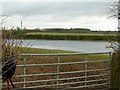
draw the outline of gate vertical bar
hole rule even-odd
[[[109,63],[110,70],[109,83],[109,89],[110,87],[111,79],[110,81],[111,77],[111,66],[112,62],[111,64],[112,60],[112,52],[110,52],[109,55],[110,62]]]
[[[57,73],[60,73],[60,66],[59,65],[60,61],[60,57],[58,55],[57,61],[58,65],[57,66]],[[57,75],[57,90],[59,88],[58,83],[59,85],[59,75]]]
[[[24,82],[23,86],[25,89],[26,85],[26,75],[25,77],[26,73],[26,56],[24,59]]]
[[[87,63],[88,61],[87,56],[89,55],[86,55],[85,58],[85,90],[86,90],[87,86],[87,70],[88,64]]]

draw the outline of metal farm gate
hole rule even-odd
[[[17,68],[15,74],[13,78],[14,83],[16,87],[16,89],[21,88],[48,88],[63,89],[82,88],[86,89],[93,88],[105,89],[110,87],[110,71],[111,53],[109,52],[103,52],[101,53],[87,53],[83,54],[79,53],[72,53],[54,54],[23,54],[19,56],[19,60],[17,60]],[[6,88],[6,83],[3,83],[3,88]]]

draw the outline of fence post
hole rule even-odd
[[[120,90],[120,53],[113,53],[112,55],[111,68],[111,73],[110,86],[111,89]]]
[[[26,85],[26,75],[25,77],[26,73],[26,56],[24,59],[24,82],[23,86],[25,89]]]

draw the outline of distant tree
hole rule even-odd
[[[20,30],[20,27],[16,27],[16,30]]]
[[[27,30],[26,26],[25,28],[24,26],[23,30]]]

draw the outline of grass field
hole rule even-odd
[[[16,36],[20,36],[15,38],[17,39],[21,39],[19,38],[26,39],[32,39],[47,40],[81,40],[96,41],[113,41],[117,40],[116,34],[118,33],[116,32],[89,32],[85,33],[81,32],[77,33],[73,32],[74,33],[70,32],[51,32],[41,31],[37,31],[31,30],[33,31],[25,30],[16,30],[18,31],[14,31],[16,35]],[[8,31],[5,32],[10,33],[9,29]]]
[[[32,33],[27,33],[24,35],[87,35],[92,36],[97,35],[104,36],[104,34],[100,34],[92,33],[62,33],[50,32],[30,32]],[[113,35],[115,34],[110,34]]]
[[[25,35],[25,39],[40,39],[55,40],[93,40],[91,41],[100,40],[104,41],[113,40],[111,41],[115,40],[116,36],[115,38],[115,34],[107,34],[109,35],[105,34],[103,34],[99,33],[101,34],[97,33],[63,33],[49,32],[32,32],[30,33],[26,33]]]

